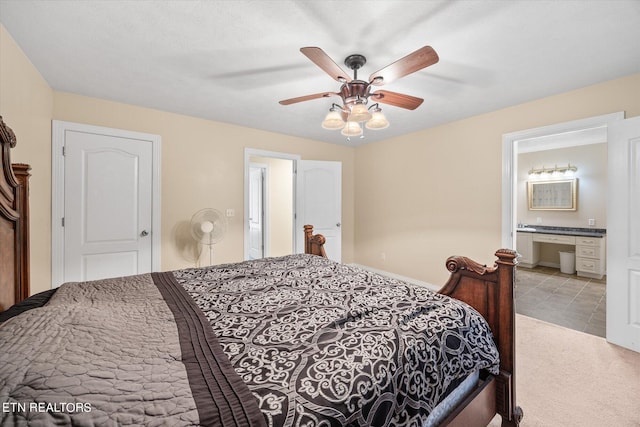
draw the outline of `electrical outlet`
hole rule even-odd
[[[381,252],[380,256],[382,261],[386,261],[386,254],[385,252]]]
[[[226,216],[229,217],[234,217],[235,215],[235,210],[231,208],[227,208],[229,209],[226,209]]]
[[[595,219],[588,219],[588,225],[592,227],[595,226]]]
[[[537,217],[536,219],[536,223],[538,224],[542,224],[543,221],[541,217]]]

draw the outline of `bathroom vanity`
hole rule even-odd
[[[517,228],[517,251],[521,256],[519,260],[519,265],[530,268],[537,266],[540,262],[540,244],[551,244],[575,246],[576,259],[575,264],[576,271],[578,276],[600,279],[604,276],[606,269],[606,229],[543,226],[531,227],[524,226]]]

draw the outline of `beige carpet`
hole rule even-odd
[[[516,315],[516,358],[517,380],[516,389],[518,405],[523,408],[524,416],[521,426],[528,427],[640,427],[640,354],[607,343],[605,339],[551,324],[521,315]],[[500,426],[500,418],[496,417],[490,425]]]

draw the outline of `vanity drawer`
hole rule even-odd
[[[600,258],[600,251],[598,247],[590,246],[584,246],[577,244],[576,249],[576,256],[578,257],[595,258]]]
[[[599,260],[576,257],[576,270],[579,271],[594,273],[600,273],[600,262]]]
[[[533,234],[533,242],[541,242],[562,244],[566,244],[575,245],[576,243],[576,238],[573,236],[560,235],[544,234]]]
[[[585,237],[576,237],[576,245],[593,246],[600,246],[602,241],[602,238]]]

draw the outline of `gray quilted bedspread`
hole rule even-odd
[[[219,351],[220,359],[216,355],[217,340],[195,305],[189,306],[190,299],[178,285],[171,286],[171,273],[154,273],[136,276],[62,285],[45,306],[25,312],[0,326],[0,425],[61,426],[118,426],[133,425],[161,426],[222,425],[228,426],[264,425],[264,421],[249,391],[233,371],[226,357]],[[252,406],[246,411],[242,399]],[[204,322],[198,323],[198,314]]]
[[[35,426],[66,425],[86,425],[110,425],[153,424],[154,420],[163,419],[166,425],[198,424],[198,413],[190,391],[173,316],[149,275],[129,277],[125,280],[111,280],[78,284],[63,285],[45,307],[29,311],[9,321],[0,328],[0,402],[13,405],[13,410],[0,412],[3,425],[28,423]],[[69,403],[90,404],[70,411],[60,405]],[[52,408],[33,406],[41,402],[58,404]],[[26,405],[26,412],[17,411],[19,402]]]

